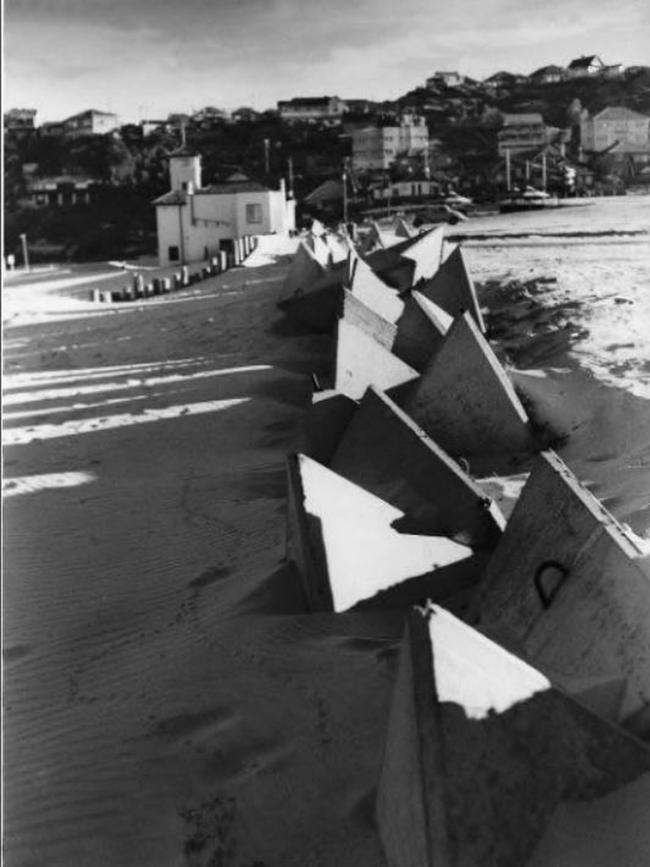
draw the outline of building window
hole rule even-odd
[[[262,223],[262,208],[261,204],[246,204],[246,222],[249,224],[257,224]]]
[[[169,261],[179,261],[179,246],[173,245],[168,247],[168,255]]]

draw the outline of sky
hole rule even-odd
[[[392,99],[420,85],[436,70],[456,70],[479,80],[501,69],[525,74],[550,63],[565,65],[582,54],[598,54],[605,63],[650,64],[650,3],[646,0],[621,0],[607,4],[591,0],[447,0],[224,0],[4,0],[4,106],[38,108],[37,122],[61,119],[89,107],[117,113],[123,123],[166,116],[173,111],[193,111],[210,104],[230,110],[245,105],[260,109],[275,107],[278,100],[295,96],[338,95],[344,98]]]

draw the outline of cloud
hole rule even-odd
[[[456,68],[479,79],[503,67],[524,73],[547,63],[566,63],[581,53],[600,53],[607,62],[643,63],[650,12],[640,0],[621,0],[614,6],[595,5],[589,0],[552,0],[523,8],[520,0],[461,0],[445,6],[425,0],[332,0],[327,4],[311,0],[140,0],[5,0],[5,60],[7,101],[47,108],[50,117],[62,116],[92,105],[105,108],[107,101],[126,115],[137,115],[144,104],[157,113],[209,103],[230,107],[249,102],[261,108],[296,94],[337,93],[342,96],[394,97],[422,83],[437,68]]]

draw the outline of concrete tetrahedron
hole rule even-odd
[[[541,673],[435,605],[425,610],[417,609],[409,616],[394,689],[377,800],[377,815],[381,839],[390,867],[475,867],[525,867],[559,806],[573,802],[597,802],[604,796],[642,778],[650,772],[650,752],[645,745],[558,692]]]
[[[550,451],[540,454],[486,570],[484,587],[473,612],[484,625],[496,627],[508,634],[536,664],[554,673],[570,690],[572,678],[597,677],[605,679],[623,678],[628,683],[620,712],[621,721],[647,712],[650,707],[650,563],[638,546],[592,494],[583,487],[557,455]]]
[[[329,465],[332,456],[336,450],[346,427],[352,418],[358,405],[354,400],[332,389],[316,392],[312,396],[312,402],[306,420],[305,450],[308,456],[323,464]]]
[[[485,325],[478,302],[474,285],[466,265],[460,246],[456,246],[437,271],[431,278],[418,287],[420,292],[443,309],[450,315],[455,318],[464,311],[470,312],[481,331],[485,333]]]
[[[347,322],[359,328],[372,337],[389,351],[393,348],[397,331],[397,327],[359,299],[356,295],[345,289],[343,289],[343,298],[342,318]]]
[[[476,548],[490,549],[495,546],[506,523],[499,509],[447,454],[383,393],[370,386],[355,411],[347,415],[346,425],[340,427],[340,438],[329,462],[331,469],[388,502],[405,513],[402,529],[423,533],[447,536]]]
[[[373,385],[384,390],[418,379],[418,372],[399,359],[373,337],[345,319],[340,319],[338,323],[336,355],[335,386],[336,390],[355,399],[361,398],[369,385]]]
[[[288,559],[296,565],[302,577],[309,609],[343,611],[362,605],[405,605],[426,597],[429,592],[444,599],[476,579],[477,567],[470,548],[443,537],[401,534],[391,525],[403,516],[402,512],[304,455],[289,457]]]
[[[532,436],[527,415],[501,365],[470,314],[466,312],[454,322],[440,347],[424,370],[420,379],[399,400],[402,407],[434,440],[453,456],[495,456],[524,453],[532,447]]]
[[[326,271],[326,264],[319,262],[306,242],[302,238],[292,259],[289,270],[284,281],[280,301],[281,303],[292,298],[293,296],[305,293]]]
[[[397,323],[397,331],[392,351],[400,358],[418,371],[422,371],[436,350],[442,345],[444,338],[453,320],[440,308],[416,291],[410,292],[404,303],[404,310]]]
[[[437,226],[414,239],[410,246],[402,252],[402,257],[412,261],[414,266],[411,282],[411,286],[415,287],[420,281],[430,279],[438,270],[440,266],[444,236],[444,230],[443,226]]]
[[[343,282],[345,278],[346,262],[342,260],[325,270],[303,291],[296,290],[292,296],[277,304],[285,313],[289,319],[315,332],[328,333],[333,331],[340,308]]]
[[[347,265],[346,288],[357,298],[389,322],[394,323],[398,320],[404,309],[404,302],[398,297],[397,293],[377,276],[366,262],[357,255],[350,254]]]
[[[409,224],[406,223],[404,219],[400,217],[395,221],[394,228],[394,233],[397,237],[410,239],[414,236],[414,231]]]

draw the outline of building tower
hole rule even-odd
[[[169,154],[169,168],[171,191],[178,191],[193,192],[201,188],[201,155],[185,144]]]

